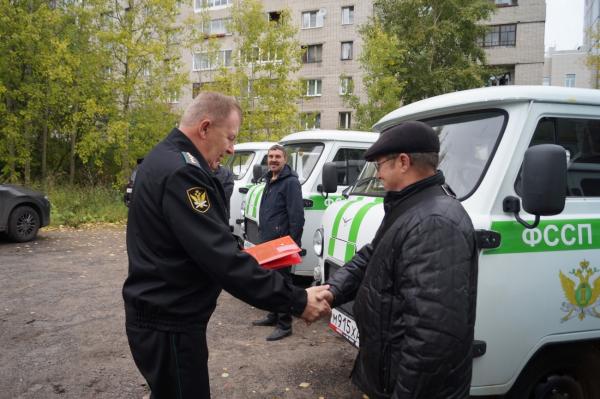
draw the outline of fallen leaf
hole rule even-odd
[[[299,384],[299,387],[302,388],[307,388],[311,385],[309,384],[311,383],[303,382]]]

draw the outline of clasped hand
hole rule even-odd
[[[302,315],[301,316],[308,324],[315,321],[324,316],[330,315],[331,311],[331,305],[333,301],[333,295],[329,289],[330,285],[323,285],[319,286],[315,286],[307,288],[307,304]]]

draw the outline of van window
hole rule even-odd
[[[313,170],[319,159],[324,147],[323,143],[295,143],[293,144],[284,144],[288,157],[288,163],[292,169],[297,173],[300,183],[303,184],[308,178]]]
[[[438,134],[440,141],[440,161],[439,168],[443,171],[447,183],[455,193],[458,199],[466,199],[476,188],[492,158],[501,134],[506,124],[507,118],[506,112],[499,110],[483,110],[481,111],[437,117],[422,121],[431,125]],[[352,194],[379,195],[384,195],[383,185],[375,179],[376,175],[375,167],[370,163],[362,173]]]
[[[600,120],[591,119],[546,117],[540,120],[534,133],[530,146],[547,143],[561,145],[567,152],[568,165],[567,170],[567,183],[566,192],[569,197],[600,197]]]
[[[363,167],[366,162],[363,157],[366,150],[364,149],[360,149],[340,148],[337,152],[333,160],[337,171],[337,184],[343,186],[351,185],[355,183]]]
[[[233,172],[235,180],[239,180],[244,177],[249,168],[252,163],[255,153],[251,151],[236,151],[233,156],[229,157],[223,165],[227,167]]]

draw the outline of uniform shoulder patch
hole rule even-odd
[[[204,213],[210,209],[210,203],[208,195],[205,188],[199,187],[194,187],[187,189],[187,195],[192,208],[196,211],[200,213]]]
[[[191,154],[188,152],[181,152],[181,154],[184,160],[187,164],[190,164],[199,168],[201,168],[200,164],[196,157],[195,157]]]

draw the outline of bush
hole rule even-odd
[[[46,191],[51,203],[51,225],[56,226],[63,225],[75,227],[85,223],[114,223],[126,221],[127,215],[127,209],[123,202],[123,193],[110,187],[104,187],[100,186],[92,187],[87,187],[63,185],[51,187]]]

